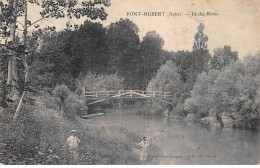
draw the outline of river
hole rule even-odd
[[[90,120],[97,124],[99,128],[103,129],[104,126],[111,128],[120,128],[138,135],[139,139],[134,143],[138,143],[139,140],[141,141],[141,137],[146,136],[151,145],[159,149],[159,151],[150,151],[149,156],[153,160],[151,164],[259,164],[260,157],[259,154],[259,131],[255,131],[234,129],[220,129],[210,128],[199,124],[187,125],[178,119],[161,117],[162,116],[147,115],[147,112],[139,108],[129,108],[122,108],[106,110],[105,115]],[[135,145],[132,150],[136,150]],[[116,135],[118,132],[112,132]]]

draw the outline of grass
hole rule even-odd
[[[53,98],[45,95],[44,100],[39,95],[35,106],[24,106],[21,115],[15,123],[12,123],[12,119],[16,105],[14,105],[5,110],[1,110],[0,121],[0,163],[7,164],[7,165],[14,164],[18,165],[29,164],[52,164],[73,164],[73,159],[65,142],[69,135],[70,130],[75,129],[79,130],[76,136],[81,140],[79,147],[79,156],[77,160],[77,164],[91,165],[92,164],[139,164],[139,157],[132,149],[133,142],[127,141],[123,134],[118,134],[116,137],[109,134],[104,134],[104,131],[95,128],[95,124],[85,124],[85,120],[78,118],[71,120],[60,116],[59,111],[55,104],[56,102],[52,103]]]

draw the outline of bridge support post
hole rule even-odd
[[[84,86],[82,88],[82,96],[86,97],[85,96],[85,94],[86,90]]]

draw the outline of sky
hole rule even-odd
[[[194,36],[200,23],[204,23],[205,27],[204,33],[209,37],[208,46],[210,53],[213,53],[214,48],[221,47],[225,45],[230,45],[233,50],[238,52],[240,58],[242,58],[249,54],[255,54],[260,52],[260,0],[111,0],[111,6],[106,9],[108,16],[106,21],[96,20],[106,26],[117,21],[121,18],[128,18],[134,22],[139,28],[139,34],[141,41],[145,34],[149,31],[155,30],[164,40],[164,44],[163,48],[169,51],[187,50],[191,52],[193,44]],[[56,26],[58,30],[64,29],[68,19],[59,19],[61,20],[49,19],[51,20],[41,22],[41,26],[48,25],[52,25]],[[40,7],[30,5],[28,9],[29,17],[28,17],[32,22],[40,18]],[[130,12],[140,12],[140,14],[145,14],[145,12],[164,12],[164,16],[151,16],[131,16],[126,14]],[[219,15],[213,16],[191,16],[192,12],[201,13],[209,12],[216,13]],[[78,20],[74,19],[72,20],[76,23],[83,23],[86,18]],[[172,16],[176,13],[183,15],[181,16]]]

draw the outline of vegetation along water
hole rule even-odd
[[[105,20],[108,14],[103,9],[110,6],[110,2],[105,0],[82,3],[83,8],[78,9],[77,1],[60,1],[56,3],[52,1],[42,1],[40,5],[41,10],[41,19],[33,23],[27,19],[27,1],[23,1],[9,0],[9,4],[1,1],[0,26],[1,36],[10,39],[0,46],[0,164],[259,164],[260,158],[259,154],[260,64],[260,54],[249,55],[241,59],[238,52],[233,50],[230,45],[216,47],[211,55],[208,49],[207,42],[213,39],[204,33],[207,28],[203,23],[198,24],[194,37],[192,50],[170,51],[163,49],[164,41],[156,31],[148,31],[144,37],[140,38],[138,25],[129,19],[121,19],[106,26],[98,22],[91,21],[96,19]],[[138,92],[134,95],[141,95],[146,99],[105,97],[105,101],[93,103],[93,99],[85,96],[87,92],[92,93],[99,91],[115,91],[121,93],[120,90],[129,90],[132,97],[132,90],[153,91],[172,94],[163,97],[159,100]],[[53,25],[42,28],[39,24],[41,20],[49,17],[58,19],[66,17],[80,18],[84,16],[89,18],[81,26],[68,22],[65,29],[58,31]],[[71,130],[76,130],[75,135],[80,139],[77,150],[73,154],[66,142]],[[137,144],[145,137],[150,144],[147,148],[147,159],[140,161],[140,153],[141,149]],[[17,19],[20,15],[25,17],[24,29],[22,34],[17,33]],[[28,1],[31,4],[39,5],[37,1]],[[66,15],[62,12],[61,8],[67,9]],[[26,30],[31,26],[35,26],[33,30]]]

